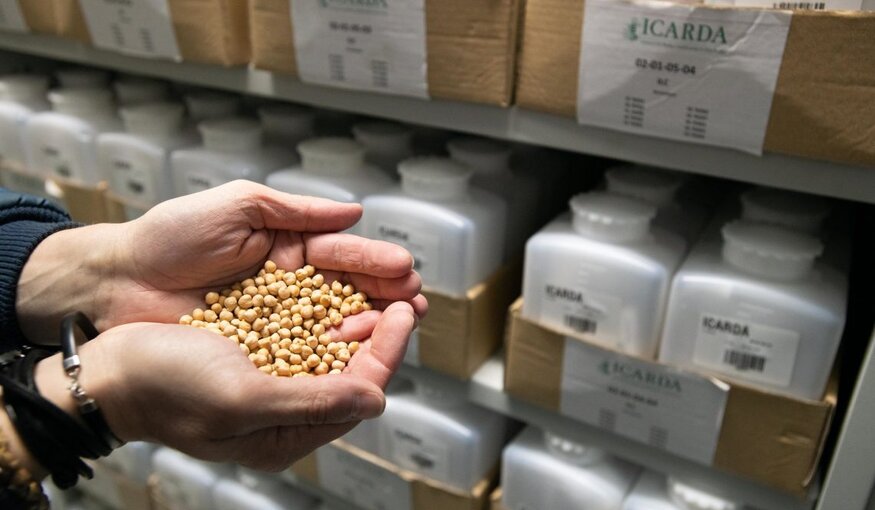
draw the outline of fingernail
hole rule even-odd
[[[385,400],[383,395],[375,392],[367,392],[357,395],[357,419],[366,419],[375,418],[379,416],[383,413],[385,405]]]

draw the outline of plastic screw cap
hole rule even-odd
[[[673,200],[683,181],[681,177],[675,174],[655,168],[632,165],[613,167],[606,172],[605,177],[607,184],[607,189],[611,192],[640,199],[660,207],[668,206]]]
[[[744,220],[735,220],[723,226],[722,235],[724,240],[723,253],[724,259],[735,267],[762,276],[783,279],[794,279],[805,275],[812,267],[816,258],[823,253],[823,243],[814,236],[782,227]]]
[[[459,198],[465,196],[472,174],[471,170],[460,164],[448,158],[438,157],[415,157],[402,161],[399,165],[398,170],[402,180],[402,187],[405,192],[421,198],[438,200]]]
[[[210,91],[204,92],[195,92],[187,94],[184,98],[188,111],[191,117],[196,120],[202,120],[219,118],[232,116],[238,111],[240,101],[238,97],[230,94]]]
[[[364,145],[369,151],[384,152],[409,152],[412,139],[413,131],[409,128],[398,123],[377,121],[366,122],[358,123],[353,126],[353,132],[355,139]]]
[[[35,74],[13,74],[0,77],[0,98],[9,99],[44,97],[48,89],[49,81],[47,76]]]
[[[650,228],[650,223],[657,213],[656,207],[642,200],[606,192],[592,192],[575,195],[568,203],[574,215],[573,224],[576,231],[585,236],[610,242],[624,242],[637,240],[645,238]]]
[[[120,111],[120,115],[125,125],[126,130],[133,133],[158,134],[176,132],[182,125],[185,112],[184,106],[180,103],[172,102],[152,102],[122,107]]]
[[[73,88],[71,89],[63,88],[52,91],[48,94],[48,98],[54,110],[64,113],[87,113],[99,115],[110,115],[114,114],[114,100],[112,92],[108,89],[104,88]]]
[[[351,173],[363,167],[364,163],[365,151],[364,147],[351,138],[337,137],[321,137],[303,141],[297,146],[302,158],[302,165],[305,171],[325,173]]]
[[[669,496],[677,505],[686,510],[737,510],[739,505],[683,483],[669,477],[667,481]]]
[[[205,146],[212,150],[227,152],[246,151],[257,149],[261,145],[262,129],[258,121],[252,119],[240,117],[228,117],[224,118],[204,120],[198,124],[198,128],[203,138]]]
[[[468,166],[476,173],[497,173],[509,170],[509,164],[511,153],[510,146],[504,143],[483,138],[473,137],[455,138],[447,143],[447,148],[452,158]]]
[[[109,81],[109,73],[105,71],[96,69],[76,68],[58,70],[56,74],[61,86],[65,88],[83,88],[102,87],[107,85]]]
[[[830,212],[830,206],[827,200],[817,197],[781,190],[766,188],[756,188],[741,194],[742,215],[744,219],[784,226],[793,229],[811,233],[819,231],[824,220]]]

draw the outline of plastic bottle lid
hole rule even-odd
[[[234,116],[239,108],[239,98],[235,95],[209,91],[211,92],[195,92],[186,95],[184,99],[190,115],[196,121]]]
[[[353,126],[353,133],[356,140],[366,147],[367,151],[382,154],[399,154],[408,155],[412,153],[411,147],[413,132],[410,128],[397,123],[376,121],[359,123]]]
[[[575,230],[583,236],[607,242],[626,242],[638,240],[645,238],[649,232],[651,220],[656,216],[657,210],[655,206],[641,200],[605,192],[590,192],[576,195],[568,202],[573,213],[573,225]]]
[[[362,168],[364,164],[365,149],[351,138],[335,137],[321,137],[303,141],[297,146],[302,158],[302,166],[305,171],[326,174],[348,174],[353,173]]]
[[[105,71],[96,69],[76,68],[69,68],[56,71],[56,75],[62,88],[96,88],[106,86],[109,81],[109,73]]]
[[[438,157],[414,157],[401,162],[398,169],[402,182],[402,189],[408,194],[429,200],[440,200],[457,199],[466,195],[470,180],[473,174],[468,168],[448,158]]]
[[[178,133],[182,127],[184,116],[184,107],[181,103],[169,102],[154,102],[121,107],[120,112],[126,130],[131,133],[148,137],[164,139]]]
[[[161,81],[143,78],[127,78],[116,80],[113,85],[119,104],[124,105],[130,105],[162,101],[167,97],[169,88],[167,84]]]
[[[670,205],[683,182],[682,178],[678,175],[654,168],[630,165],[611,168],[606,172],[605,177],[607,184],[607,190],[613,193],[640,199],[660,207],[664,207]]]
[[[779,225],[796,230],[812,233],[818,232],[830,211],[830,205],[826,200],[816,197],[781,190],[766,188],[756,188],[741,194],[742,212],[742,218],[754,221]]]
[[[290,138],[293,142],[307,137],[312,134],[315,115],[314,110],[302,106],[287,104],[278,104],[259,107],[257,112],[266,133],[273,135]]]
[[[247,152],[256,150],[260,147],[263,133],[261,126],[256,120],[242,117],[230,117],[226,118],[202,120],[198,125],[205,148],[219,152]]]
[[[22,100],[45,97],[48,89],[48,84],[49,80],[47,76],[35,74],[13,74],[0,77],[0,99],[7,100]]]
[[[51,91],[47,96],[53,108],[57,112],[75,116],[112,116],[115,112],[115,106],[112,91],[106,88],[64,88]]]
[[[459,392],[449,390],[433,384],[426,383],[422,381],[416,381],[413,385],[413,391],[420,399],[435,407],[439,406],[444,407],[459,405],[467,402],[466,398]]]
[[[677,505],[686,510],[735,510],[740,507],[735,503],[718,497],[701,490],[692,487],[669,477],[667,481],[668,491],[670,497]]]
[[[506,144],[483,138],[471,137],[452,139],[446,146],[452,158],[468,166],[476,174],[487,173],[491,174],[509,171],[509,163],[511,155],[511,148]]]
[[[565,438],[549,431],[544,431],[544,439],[548,450],[555,454],[580,465],[592,464],[601,460],[605,457],[605,452],[597,448],[589,447],[574,441]]]
[[[737,220],[728,223],[722,227],[723,243],[723,258],[732,265],[745,271],[761,276],[782,279],[794,279],[802,277],[810,271],[816,258],[823,253],[823,243],[814,236],[780,227],[743,220]]]

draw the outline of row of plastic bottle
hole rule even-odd
[[[523,315],[542,324],[628,354],[706,372],[799,398],[821,399],[831,371],[844,328],[847,299],[847,271],[849,264],[849,229],[838,216],[830,218],[831,204],[823,199],[765,188],[750,189],[717,202],[707,214],[701,205],[684,198],[684,187],[693,185],[680,176],[652,169],[624,167],[607,170],[606,190],[579,194],[570,200],[570,211],[559,216],[530,239],[526,247]]]

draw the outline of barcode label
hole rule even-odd
[[[774,8],[782,9],[795,10],[826,10],[826,2],[778,2],[773,4]]]
[[[565,325],[579,333],[595,334],[597,329],[597,322],[589,319],[570,315],[565,315]]]
[[[765,357],[733,350],[729,350],[724,352],[724,363],[732,366],[741,371],[747,371],[764,372],[766,361]]]

